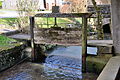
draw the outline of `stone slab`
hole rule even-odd
[[[116,57],[111,58],[108,62],[103,70],[97,79],[98,80],[116,80],[116,75],[117,77],[120,66],[120,56],[116,56]],[[117,80],[118,80],[118,79],[117,78]]]

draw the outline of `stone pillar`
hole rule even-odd
[[[120,55],[120,0],[111,0],[112,14],[112,21],[113,35],[113,40],[114,50],[116,54],[116,55]]]

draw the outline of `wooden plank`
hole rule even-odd
[[[58,17],[62,18],[73,17],[86,17],[86,18],[91,16],[93,14],[91,13],[39,13],[34,16],[35,17]]]
[[[31,57],[33,62],[34,61],[36,60],[35,48],[34,37],[34,29],[33,31],[35,23],[34,18],[35,17],[30,17],[30,28],[31,40],[32,53]]]
[[[80,43],[76,43],[78,42],[74,43],[70,43],[58,42],[53,42],[55,43],[49,42],[43,42],[45,41],[42,42],[38,41],[40,42],[35,42],[35,44],[51,44],[55,45],[68,46],[81,46],[83,44]],[[81,41],[80,40],[80,42],[81,42]]]
[[[98,44],[90,43],[92,44],[88,44],[87,46],[92,47],[112,47],[114,45],[104,44]]]

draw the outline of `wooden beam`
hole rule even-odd
[[[35,53],[35,49],[34,36],[34,29],[33,31],[34,27],[35,24],[33,23],[35,23],[34,18],[35,17],[30,17],[30,27],[31,39],[31,45],[32,49],[31,56],[33,63],[35,60],[35,55],[36,57]]]
[[[85,17],[83,16],[89,17],[93,14],[91,13],[39,13],[34,16],[36,17],[58,17],[62,18],[73,17]]]
[[[83,72],[86,72],[86,63],[87,49],[87,19],[88,18],[84,17],[82,19],[82,25],[83,23],[82,30],[82,68]]]

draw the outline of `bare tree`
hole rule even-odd
[[[28,21],[29,17],[30,16],[34,15],[38,8],[38,1],[40,0],[17,0],[17,4],[16,4],[19,16],[18,20],[18,24],[20,28],[24,28],[28,26],[29,26],[29,19]]]
[[[100,9],[97,5],[97,4],[95,0],[92,0],[93,5],[96,11],[97,17],[97,29],[98,37],[97,38],[101,40],[102,39],[104,38],[102,26],[102,17],[100,11]]]

